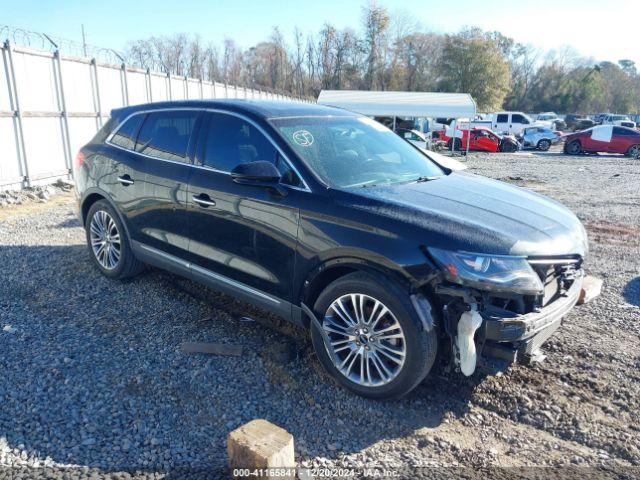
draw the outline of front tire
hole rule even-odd
[[[125,229],[120,220],[119,216],[108,202],[104,200],[99,200],[92,205],[86,217],[85,229],[88,248],[93,262],[103,275],[109,278],[120,280],[134,276],[142,271],[144,264],[136,259],[130,247],[129,239]]]
[[[399,397],[406,394],[416,387],[430,371],[437,354],[437,337],[435,329],[425,330],[410,300],[408,292],[397,284],[381,276],[360,272],[356,272],[345,276],[330,284],[319,296],[313,309],[330,341],[331,355],[325,345],[322,334],[313,326],[311,330],[312,342],[321,364],[341,385],[364,397],[379,399]]]
[[[578,140],[574,140],[565,146],[565,153],[571,155],[576,155],[580,154],[582,150],[580,141]]]
[[[551,141],[547,139],[543,139],[539,141],[537,145],[537,148],[542,151],[547,151],[550,149],[551,145]]]

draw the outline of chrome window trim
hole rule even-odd
[[[194,263],[185,261],[177,257],[150,246],[143,243],[138,243],[139,247],[154,255],[162,257],[179,265],[185,268],[210,277],[216,280],[251,294],[269,301],[277,305],[282,303],[280,300],[266,293],[242,283],[194,264]]]
[[[265,136],[289,166],[300,179],[303,186],[296,186],[283,183],[281,184],[288,188],[301,191],[312,192],[304,177],[300,173],[296,167],[268,133],[259,125],[255,121],[243,114],[227,110],[215,108],[199,107],[173,107],[171,108],[150,109],[137,111],[130,114],[121,121],[105,140],[105,143],[115,148],[151,159],[182,165],[184,165],[217,173],[230,175],[230,172],[203,165],[197,165],[190,162],[186,156],[184,162],[176,161],[142,153],[115,144],[111,142],[112,138],[127,121],[134,116],[156,112],[171,111],[196,111],[226,114],[240,118],[255,127],[261,134]]]

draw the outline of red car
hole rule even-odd
[[[517,141],[513,138],[509,136],[502,136],[498,135],[486,128],[481,127],[471,128],[471,136],[469,146],[469,150],[492,152],[515,152],[518,148]],[[469,129],[459,130],[463,137],[456,137],[454,146],[456,150],[466,149],[469,133]],[[451,149],[451,144],[452,138],[446,134],[446,129],[439,132],[436,132],[441,140],[447,141],[447,148]]]
[[[573,155],[585,152],[594,153],[598,152],[619,153],[637,157],[640,153],[640,132],[631,128],[619,126],[605,125],[601,125],[565,136],[565,142],[564,153]]]

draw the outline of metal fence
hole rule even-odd
[[[269,99],[293,99],[284,95],[272,92],[131,68],[123,64],[119,66],[100,62],[93,58],[66,56],[58,50],[50,52],[14,45],[7,40],[2,47],[2,61],[0,65],[0,190],[16,189],[53,182],[72,175],[73,158],[80,147],[88,141],[108,118],[111,110],[123,106],[163,100],[230,98]]]

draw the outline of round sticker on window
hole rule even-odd
[[[312,145],[314,142],[314,138],[310,131],[304,130],[299,130],[293,133],[293,139],[297,145],[306,147]]]

